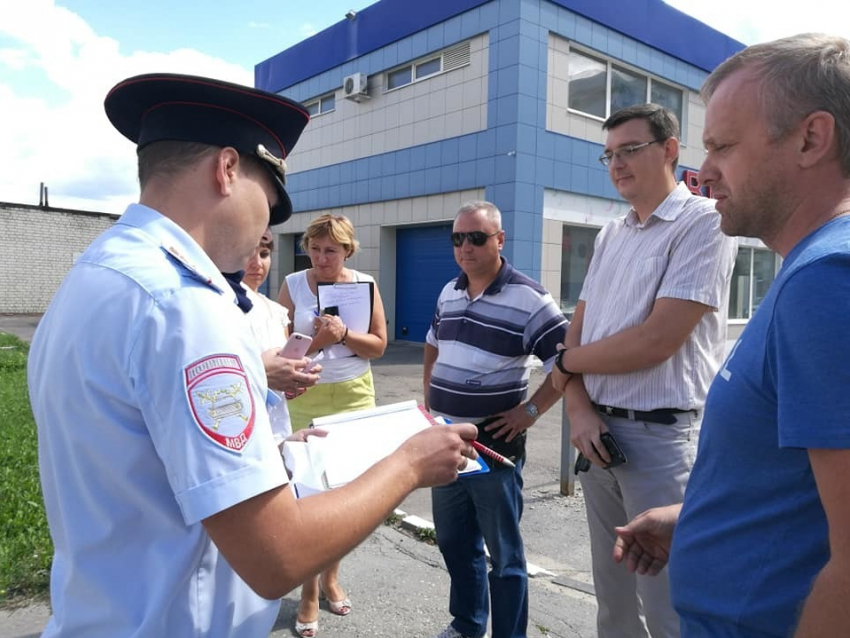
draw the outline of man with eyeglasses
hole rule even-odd
[[[451,239],[461,273],[442,289],[426,340],[424,359],[424,391],[426,406],[435,414],[452,420],[476,422],[479,429],[478,439],[514,462],[515,468],[490,460],[491,472],[462,478],[453,485],[433,489],[432,504],[437,540],[451,579],[449,611],[453,619],[439,638],[484,637],[491,607],[493,638],[525,638],[528,615],[527,572],[519,526],[523,506],[522,485],[526,432],[559,398],[548,377],[526,402],[533,356],[541,360],[547,372],[565,335],[567,322],[551,296],[541,285],[514,269],[500,254],[506,240],[498,207],[486,201],[471,201],[462,206],[455,217]],[[489,595],[485,541],[490,552]]]
[[[28,361],[28,385],[39,438],[39,463],[46,510],[55,549],[51,575],[52,616],[42,636],[100,638],[186,636],[253,638],[269,635],[284,594],[357,546],[412,490],[456,480],[458,467],[475,454],[469,441],[477,431],[471,424],[428,429],[344,488],[296,502],[271,429],[267,408],[281,400],[269,392],[260,350],[235,293],[221,273],[241,270],[268,226],[288,220],[293,208],[284,187],[285,161],[310,118],[302,105],[277,95],[208,78],[168,74],[149,74],[120,81],[105,98],[105,113],[115,127],[137,146],[141,197],[77,259],[35,332]],[[303,359],[297,377],[307,383]]]
[[[709,384],[720,365],[725,352],[728,293],[737,250],[736,241],[722,234],[713,201],[693,194],[674,177],[679,155],[679,124],[672,111],[652,103],[628,107],[611,115],[602,126],[609,133],[600,159],[620,195],[632,206],[630,212],[601,228],[576,310],[553,372],[553,384],[564,393],[573,444],[593,465],[581,476],[591,540],[594,582],[598,604],[598,638],[679,637],[679,620],[671,605],[666,572],[655,578],[631,574],[610,560],[616,537],[614,529],[649,507],[680,501],[694,461],[703,405]],[[628,462],[605,469],[612,458],[599,436],[610,431]]]

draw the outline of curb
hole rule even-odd
[[[409,515],[402,510],[396,509],[393,513],[400,521],[401,528],[415,533],[435,531],[434,523],[421,517],[414,515]],[[527,561],[527,572],[529,577],[535,577],[540,576],[553,577],[557,576],[555,573],[533,564]],[[485,543],[485,554],[489,560],[490,555]]]

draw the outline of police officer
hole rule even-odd
[[[471,451],[472,425],[428,429],[346,487],[297,502],[286,487],[287,476],[273,439],[266,408],[268,389],[263,364],[233,290],[220,273],[240,270],[268,225],[285,222],[293,210],[285,189],[286,160],[309,118],[302,106],[277,95],[201,77],[155,74],[129,78],[113,88],[105,99],[106,114],[115,127],[138,146],[141,198],[74,263],[33,337],[29,361],[29,390],[39,434],[39,455],[43,492],[55,550],[51,583],[52,615],[44,636],[264,636],[272,629],[282,595],[360,543],[413,488],[450,482]],[[302,363],[291,371],[292,382],[311,383]]]

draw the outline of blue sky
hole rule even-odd
[[[148,0],[139,3],[116,0],[0,0],[0,149],[0,201],[36,204],[41,180],[50,187],[50,205],[119,213],[138,196],[133,145],[113,130],[103,114],[102,101],[108,89],[123,78],[140,73],[163,71],[197,74],[252,85],[254,65],[343,19],[347,9],[359,10],[372,3],[367,0],[241,0],[231,2],[188,0]],[[667,0],[670,4],[747,44],[804,31],[834,31],[839,24],[843,35],[850,35],[850,11],[831,0],[809,0],[777,10],[776,0]]]

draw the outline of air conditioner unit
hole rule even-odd
[[[368,97],[368,76],[363,73],[355,73],[344,78],[343,87],[343,96],[347,99],[359,102],[363,99]]]

